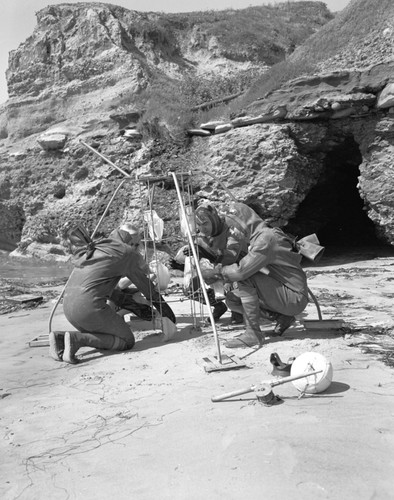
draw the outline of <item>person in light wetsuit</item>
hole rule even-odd
[[[215,207],[208,203],[203,203],[195,210],[195,219],[197,231],[197,236],[196,243],[199,259],[206,259],[213,264],[229,265],[236,262],[246,254],[247,246],[242,238],[237,238],[233,229],[228,225],[225,215],[219,215]],[[215,297],[215,292],[212,288],[208,288],[207,291],[209,302],[213,309],[213,317],[216,322],[227,311],[227,307],[224,301]],[[170,266],[174,269],[184,270],[185,256],[193,255],[188,246],[184,246],[178,253],[176,257],[170,260]],[[189,296],[194,299],[203,303],[205,302],[198,277],[194,277],[190,286]],[[235,324],[243,323],[242,315],[232,311],[230,323]]]
[[[112,300],[119,308],[127,306],[128,299],[127,294],[116,288],[120,279],[125,276],[131,280],[135,286],[154,306],[161,313],[175,323],[176,319],[171,309],[162,298],[149,277],[150,271],[148,266],[138,250],[140,235],[138,228],[130,224],[126,224],[112,232],[108,238],[93,242],[84,233],[82,239],[87,246],[80,250],[73,270],[64,290],[63,308],[66,319],[79,331],[67,332],[62,336],[60,332],[50,332],[50,355],[55,359],[74,364],[78,361],[75,355],[79,347],[88,346],[100,349],[121,351],[131,349],[135,343],[134,335],[122,317],[115,312],[108,302]]]
[[[308,302],[308,292],[306,275],[300,264],[302,256],[293,250],[293,242],[280,228],[271,228],[259,217],[253,209],[242,203],[232,203],[225,211],[228,223],[241,232],[248,245],[248,252],[239,262],[228,266],[217,265],[213,270],[203,270],[203,277],[209,284],[218,279],[238,283],[238,290],[231,291],[226,297],[227,306],[232,310],[243,314],[246,327],[245,332],[226,343],[227,347],[243,347],[263,344],[264,338],[260,326],[260,317],[277,322],[272,335],[276,336],[281,335],[295,320],[295,315],[300,314],[305,308]]]

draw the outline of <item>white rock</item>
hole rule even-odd
[[[232,129],[233,127],[233,125],[229,123],[226,124],[220,125],[219,124],[216,128],[215,126],[215,134],[223,133],[228,131]]]
[[[390,108],[390,107],[394,106],[394,83],[389,83],[383,90],[378,97],[377,106],[378,109]]]
[[[220,125],[223,125],[227,122],[221,121],[212,121],[200,125],[200,128],[203,129],[211,130],[215,130],[216,127]]]
[[[47,133],[40,136],[37,141],[41,147],[45,150],[55,150],[62,149],[67,141],[67,137],[65,134],[57,133]]]

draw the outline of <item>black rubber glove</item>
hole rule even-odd
[[[152,304],[161,315],[168,318],[174,323],[176,323],[176,317],[171,308],[164,300],[165,299],[161,298],[161,301],[152,301]]]
[[[151,321],[153,317],[152,311],[151,307],[147,304],[142,304],[135,301],[133,297],[134,293],[128,293],[119,289],[114,289],[114,290],[109,298],[119,309],[124,309],[130,311],[138,317],[142,319],[147,321]]]
[[[168,264],[171,269],[184,271],[184,264],[182,264],[178,262],[173,258],[171,258]]]
[[[216,263],[216,256],[215,256],[201,246],[200,245],[196,245],[196,249],[198,250],[198,255],[200,259],[204,258],[208,260],[212,263]],[[188,247],[183,250],[184,255],[187,256],[193,256],[193,254],[190,248]]]
[[[122,308],[124,303],[125,295],[120,289],[116,288],[115,288],[109,298],[118,308]]]

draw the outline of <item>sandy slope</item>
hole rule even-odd
[[[394,370],[379,360],[380,354],[368,352],[386,346],[386,360],[393,352],[394,255],[354,255],[347,260],[326,260],[318,267],[308,268],[310,286],[318,297],[325,318],[337,317],[347,321],[346,328],[339,332],[306,332],[299,321],[280,339],[269,339],[260,350],[236,350],[247,364],[247,368],[225,372],[205,373],[203,357],[217,354],[211,328],[193,330],[190,318],[190,303],[177,294],[168,297],[179,317],[179,332],[173,341],[163,342],[162,336],[150,330],[150,323],[130,321],[139,341],[131,352],[107,354],[86,349],[78,366],[72,366],[50,360],[46,347],[30,348],[26,342],[47,330],[48,318],[53,304],[48,303],[34,310],[24,310],[0,316],[1,477],[0,490],[2,499],[81,499],[85,500],[118,499],[280,499],[394,499],[392,478],[394,473]],[[308,351],[319,352],[332,362],[334,370],[333,382],[326,393],[299,398],[299,393],[291,383],[273,388],[284,402],[271,407],[260,404],[252,393],[221,403],[210,402],[212,396],[273,379],[269,357],[275,351],[284,360]],[[217,327],[221,339],[229,338],[241,329],[227,326],[220,322]],[[53,329],[68,328],[59,306],[53,322]],[[304,317],[316,319],[316,308],[310,303]]]

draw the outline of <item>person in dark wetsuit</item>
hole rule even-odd
[[[78,331],[65,332],[64,338],[57,332],[50,332],[50,353],[53,358],[73,364],[79,362],[75,356],[80,347],[87,346],[100,349],[121,351],[131,349],[135,343],[134,335],[122,317],[113,310],[107,301],[111,300],[119,307],[127,307],[127,294],[116,288],[120,278],[126,276],[153,305],[163,315],[175,323],[176,319],[170,307],[164,301],[148,276],[150,271],[144,259],[138,252],[140,237],[139,229],[130,224],[126,224],[112,232],[108,238],[95,242],[85,240],[88,245],[81,256],[81,251],[65,288],[63,304],[64,313],[67,319]]]
[[[238,282],[238,290],[229,293],[226,297],[227,306],[232,310],[242,313],[245,319],[246,329],[244,333],[224,344],[231,348],[258,345],[263,345],[264,337],[260,327],[260,317],[276,322],[274,329],[271,336],[280,336],[295,322],[295,315],[300,314],[305,308],[308,302],[307,276],[301,266],[302,256],[293,250],[293,243],[290,237],[278,228],[271,228],[259,217],[253,209],[242,203],[232,203],[227,211],[226,216],[230,226],[237,228],[243,235],[244,239],[248,245],[248,252],[239,262],[231,265],[218,265],[212,270],[206,270],[202,272],[205,281],[209,284],[219,279],[227,282]]]

